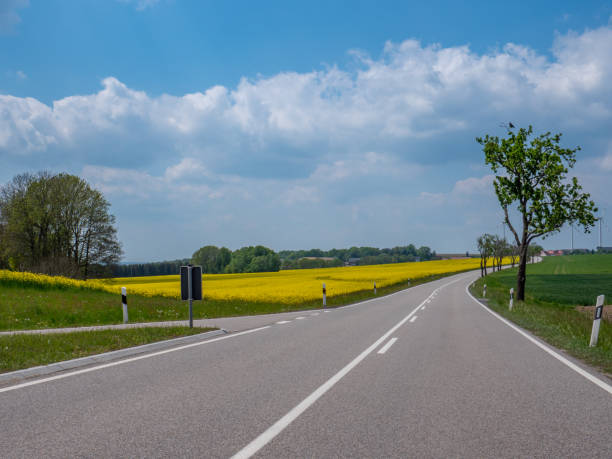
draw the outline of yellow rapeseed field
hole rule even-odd
[[[479,259],[459,259],[435,261],[332,268],[291,270],[269,273],[222,274],[203,276],[203,294],[205,299],[267,302],[293,304],[320,299],[322,294],[322,283],[325,283],[328,297],[372,289],[374,281],[379,288],[434,275],[479,268]],[[175,298],[180,296],[179,275],[174,275],[162,276],[117,278],[104,281],[107,288],[114,287],[116,292],[122,286],[127,287],[128,291],[148,296],[160,295]]]
[[[220,274],[203,276],[203,294],[205,299],[294,304],[320,299],[322,294],[322,284],[326,283],[327,297],[332,297],[345,294],[372,289],[375,281],[378,288],[436,275],[478,268],[480,260],[475,258],[464,259],[405,263],[348,267],[292,270],[268,273]],[[127,287],[128,293],[135,293],[146,296],[162,296],[172,298],[180,298],[180,284],[178,275],[120,278],[81,281],[58,276],[49,276],[38,274],[0,270],[0,283],[8,283],[43,288],[80,288],[106,291],[119,294],[121,286]]]

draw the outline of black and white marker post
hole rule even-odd
[[[202,300],[202,270],[201,266],[196,266],[188,265],[180,267],[181,285],[181,300],[189,300],[189,327],[193,329],[193,300]]]
[[[483,298],[486,298],[487,285],[485,284],[484,283],[483,290]]]
[[[510,290],[510,297],[509,306],[509,310],[512,310],[513,308],[513,302],[514,290],[512,287]]]
[[[324,283],[323,282],[322,287],[323,307],[326,307],[326,284]]]
[[[599,295],[597,298],[595,311],[590,342],[590,347],[593,347],[597,345],[600,324],[603,313],[604,295]]]
[[[374,281],[373,285],[374,291],[374,295],[378,294],[377,293],[376,281],[375,283]]]
[[[122,299],[123,319],[123,323],[128,323],[128,317],[127,300],[126,287],[121,287]]]

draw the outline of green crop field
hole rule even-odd
[[[527,266],[527,277],[526,290],[528,297],[538,301],[559,303],[570,306],[583,305],[594,305],[597,296],[603,294],[609,299],[608,304],[612,304],[612,255],[571,255],[573,256],[545,257],[542,262]],[[495,274],[495,280],[508,288],[516,287],[516,269],[499,272]]]

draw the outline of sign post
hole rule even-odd
[[[590,342],[590,347],[593,347],[597,345],[600,324],[603,313],[604,295],[599,295],[597,298],[595,311]]]
[[[189,301],[189,327],[193,328],[193,300],[202,300],[202,271],[201,266],[192,266],[191,264],[186,266],[181,266],[180,270],[181,282],[181,299]]]

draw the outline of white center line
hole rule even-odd
[[[309,315],[313,316],[317,316],[321,313],[316,312]]]
[[[382,354],[386,353],[389,348],[397,341],[397,338],[395,337],[391,339],[378,351],[378,354]]]
[[[244,459],[249,458],[255,454],[279,434],[297,418],[329,390],[364,359],[401,326],[408,321],[425,302],[423,301],[405,317],[383,335],[353,360],[323,384],[296,406],[251,442],[233,456],[236,459]],[[442,288],[464,279],[460,278],[445,284],[437,289],[437,292]]]
[[[284,321],[279,321],[275,323],[277,324],[283,324],[290,323],[290,321],[286,320]]]
[[[410,321],[412,323],[414,323],[418,317],[416,316],[415,316],[411,318]]]
[[[301,316],[297,317],[296,316],[295,320],[302,320],[306,318],[307,317]]]

